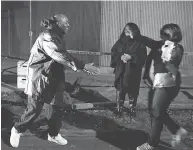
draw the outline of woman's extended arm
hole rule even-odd
[[[134,38],[134,39],[148,47],[152,49],[153,50],[157,50],[155,49],[162,48],[160,47],[164,44],[163,43],[162,41],[156,41],[148,37],[140,35],[139,35],[135,37]]]

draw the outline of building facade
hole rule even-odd
[[[2,45],[1,49],[3,55],[8,55],[25,58],[29,57],[30,47],[30,36],[29,38],[30,25],[33,33],[32,44],[41,30],[40,26],[40,21],[45,18],[48,18],[53,15],[59,13],[65,13],[68,17],[70,21],[70,28],[68,36],[66,37],[67,49],[96,52],[110,52],[113,45],[119,37],[126,23],[133,22],[139,26],[142,34],[157,40],[159,40],[159,35],[160,29],[164,24],[171,23],[176,23],[181,27],[183,35],[183,39],[181,43],[183,45],[185,52],[181,66],[183,68],[193,68],[193,33],[192,35],[193,27],[193,1],[40,1],[33,1],[31,4],[31,14],[30,12],[29,1],[17,2],[8,2],[2,1],[2,14],[1,18],[2,22]],[[76,54],[75,57],[78,57],[86,62],[90,62],[94,61],[97,65],[108,67],[110,63],[110,56],[103,56],[81,55]],[[30,13],[31,15],[31,22],[30,19]]]

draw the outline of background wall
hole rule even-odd
[[[71,1],[32,1],[32,20],[33,42],[37,37],[41,29],[39,25],[41,20],[45,18],[48,18],[53,15],[59,13],[65,13],[68,17],[70,21],[70,27],[68,36],[66,37],[67,49],[98,52],[110,52],[113,45],[119,37],[126,23],[133,22],[137,24],[141,29],[141,33],[154,39],[159,40],[159,31],[162,26],[167,23],[177,23],[181,27],[183,35],[183,39],[181,43],[184,47],[184,51],[192,55],[185,55],[182,62],[181,67],[193,69],[193,41],[192,43],[193,35],[192,33],[193,29],[193,1]],[[30,50],[29,26],[30,24],[29,1],[24,1],[10,2],[2,1],[2,14],[1,18],[2,26],[2,54],[20,57],[24,58],[28,58]],[[102,56],[74,55],[86,62],[91,62],[93,61],[101,66],[109,66],[110,62],[110,56]],[[12,13],[7,13],[9,9]],[[9,31],[10,28],[10,35]]]
[[[40,21],[43,19],[48,18],[58,13],[62,13],[66,14],[70,21],[70,25],[69,32],[66,38],[67,49],[71,49],[85,51],[89,51],[100,52],[100,27],[101,21],[100,16],[101,18],[100,11],[101,13],[100,6],[100,2],[94,1],[87,1],[83,2],[79,1],[70,1],[72,2],[66,1],[32,1],[32,22],[33,40],[33,44],[39,33],[42,29],[40,27]],[[6,14],[2,18],[2,28],[3,34],[7,34],[8,29],[8,24],[7,19],[8,15],[6,15],[8,9],[11,10],[11,29],[10,27],[11,33],[11,43],[12,47],[10,51],[12,56],[15,56],[23,58],[28,58],[30,51],[30,40],[29,36],[30,24],[29,1],[20,2],[7,2],[3,1],[4,4],[2,5],[3,11]],[[86,62],[90,62],[94,61],[96,65],[99,64],[99,58],[95,56],[84,56],[80,55],[82,56],[77,56]],[[7,45],[9,45],[9,41],[2,37],[2,54],[7,54]],[[15,7],[20,4],[20,7]]]
[[[177,23],[181,27],[183,35],[183,39],[181,43],[184,47],[185,52],[190,52],[193,54],[193,33],[192,35],[193,27],[193,2],[189,1],[185,2],[185,1],[178,2],[180,1],[124,1],[120,2],[116,1],[102,1],[101,4],[102,15],[101,17],[102,21],[101,28],[101,51],[106,52],[110,52],[113,45],[118,39],[126,23],[133,22],[137,24],[141,28],[141,33],[145,35],[154,39],[159,40],[159,33],[160,29],[164,24],[171,23]],[[185,55],[182,63],[181,67],[186,68],[193,68],[193,55],[189,56]],[[103,66],[109,66],[110,62],[110,56],[102,56],[99,63]]]

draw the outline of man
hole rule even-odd
[[[28,63],[28,69],[27,82],[25,92],[28,96],[28,103],[27,108],[24,113],[21,117],[19,121],[15,123],[15,124],[11,130],[10,143],[13,147],[18,147],[20,139],[21,133],[26,131],[34,121],[38,117],[41,112],[44,103],[50,103],[54,97],[56,93],[64,91],[56,89],[60,87],[64,80],[64,66],[68,66],[75,71],[82,70],[92,74],[98,74],[98,69],[91,64],[85,64],[71,56],[65,49],[65,45],[62,40],[64,35],[67,34],[69,23],[68,18],[63,14],[57,14],[49,19],[45,19],[41,22],[41,26],[45,28],[45,31],[40,34],[32,47],[30,57]],[[49,126],[48,133],[48,140],[56,143],[62,145],[66,145],[68,141],[59,134],[61,126],[61,112],[53,107],[53,111],[50,119],[48,125]]]

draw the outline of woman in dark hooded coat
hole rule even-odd
[[[135,108],[137,102],[137,98],[139,94],[139,89],[141,78],[141,72],[147,56],[147,53],[146,46],[135,40],[131,38],[130,37],[131,34],[140,34],[140,31],[137,25],[133,23],[127,23],[123,30],[122,34],[118,40],[114,45],[111,50],[111,67],[114,68],[115,78],[115,79],[114,83],[115,87],[119,92],[117,100],[117,106],[118,112],[121,112],[121,110],[125,100],[125,95],[128,94],[130,105],[131,108]]]

